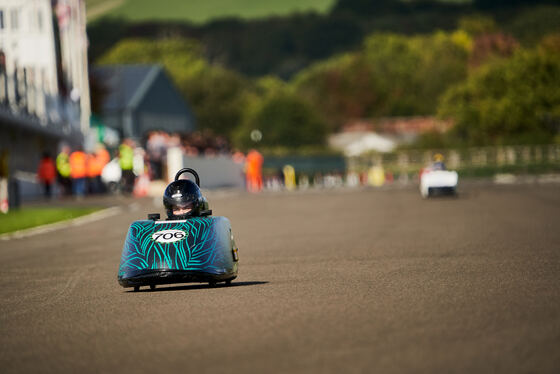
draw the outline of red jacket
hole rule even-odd
[[[54,161],[50,158],[42,158],[39,165],[38,170],[38,177],[41,182],[46,183],[51,183],[55,180],[56,174],[56,169]]]

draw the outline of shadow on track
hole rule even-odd
[[[232,282],[229,286],[224,283],[219,283],[214,286],[211,286],[206,283],[171,286],[162,285],[161,289],[159,286],[154,290],[152,290],[148,287],[135,291],[132,289],[125,291],[127,293],[152,292],[178,291],[205,289],[228,288],[246,286],[260,285],[270,283],[267,281],[245,281],[243,282]]]
[[[428,198],[422,199],[425,201],[455,201],[461,199],[466,199],[467,197],[468,196],[460,195],[462,196],[456,195],[447,195],[449,196],[443,195],[439,195],[435,196],[431,196]]]

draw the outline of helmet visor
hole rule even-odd
[[[178,216],[187,214],[191,212],[193,208],[193,203],[191,202],[187,202],[183,203],[177,203],[172,206],[172,214]]]

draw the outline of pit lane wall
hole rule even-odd
[[[167,152],[167,171],[168,181],[172,180],[179,169],[186,167],[196,170],[200,177],[201,188],[211,189],[222,188],[244,188],[244,179],[243,164],[234,162],[229,155],[203,156],[188,156],[183,154],[180,148],[170,148]]]

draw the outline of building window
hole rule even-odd
[[[37,20],[38,30],[41,31],[42,31],[43,27],[43,21],[42,14],[41,10],[38,10],[37,13]]]
[[[18,29],[19,25],[19,11],[18,9],[14,9],[11,11],[10,18],[11,29],[15,30]]]
[[[4,29],[4,11],[2,10],[0,10],[0,30]]]

